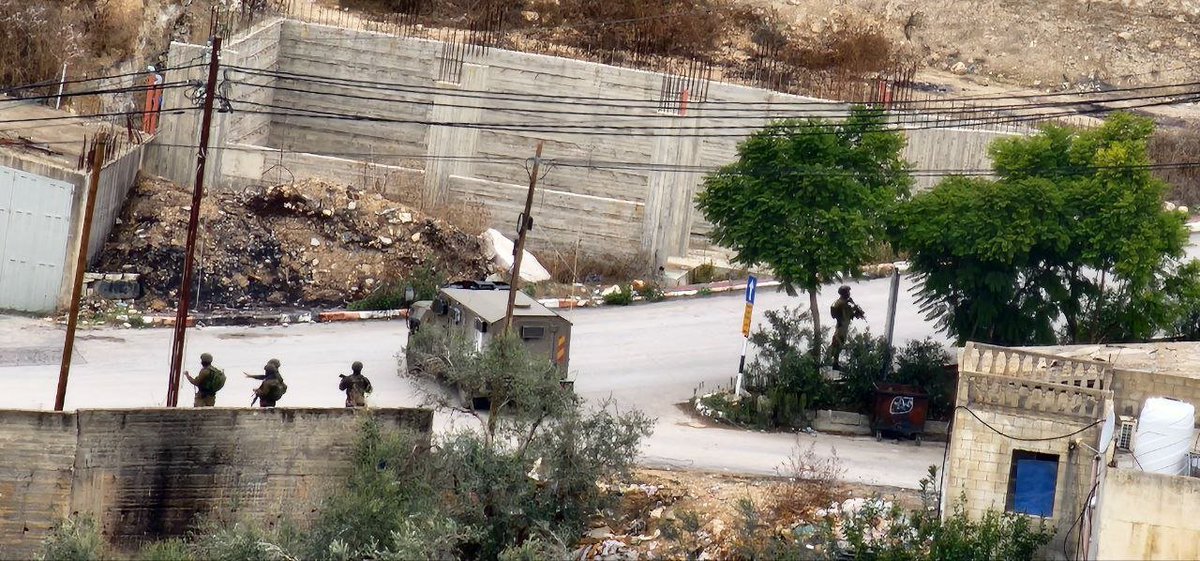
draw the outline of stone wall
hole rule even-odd
[[[1200,426],[1200,379],[1180,376],[1137,371],[1115,370],[1113,377],[1113,386],[1116,415],[1137,417],[1147,398],[1154,397],[1165,397],[1177,399],[1194,405],[1197,409],[1196,425]]]
[[[227,516],[233,508],[239,515],[271,526],[285,519],[300,523],[311,520],[314,505],[341,481],[348,468],[360,414],[370,415],[385,427],[409,429],[429,435],[432,423],[432,411],[415,409],[371,409],[364,412],[341,409],[183,409],[80,410],[76,413],[49,413],[1,411],[0,497],[0,558],[27,558],[37,551],[38,543],[61,517],[73,512],[94,516],[109,542],[130,547],[151,538],[182,535],[198,518]]]

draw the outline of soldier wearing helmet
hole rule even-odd
[[[373,388],[369,379],[362,375],[363,364],[357,360],[351,365],[352,375],[339,375],[341,379],[339,386],[339,390],[346,392],[346,396],[345,407],[366,407],[365,396],[372,392]]]
[[[278,359],[271,358],[264,367],[264,375],[252,375],[248,373],[244,373],[246,377],[263,381],[261,385],[253,391],[254,397],[252,401],[252,406],[256,401],[260,407],[274,407],[279,400],[287,390],[287,386],[284,382],[279,370],[281,364]]]
[[[210,407],[215,406],[216,393],[223,387],[225,380],[224,372],[212,365],[213,359],[212,355],[204,352],[200,357],[202,367],[197,376],[193,377],[185,370],[184,375],[191,384],[196,387],[196,392],[193,407]]]
[[[849,325],[853,319],[862,319],[865,315],[863,311],[852,299],[850,295],[851,290],[849,286],[843,284],[838,290],[839,297],[831,306],[831,313],[836,323],[833,337],[831,341],[832,367],[836,370],[840,369],[840,356],[842,349],[848,338]]]

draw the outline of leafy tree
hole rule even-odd
[[[738,146],[738,159],[707,176],[696,204],[713,227],[713,241],[736,251],[735,261],[748,266],[767,265],[788,293],[795,296],[797,289],[808,291],[814,332],[821,332],[816,293],[822,284],[857,271],[882,233],[880,218],[900,198],[907,195],[912,182],[908,165],[900,156],[905,142],[902,134],[886,130],[886,114],[876,110],[858,107],[841,123],[819,119],[777,121],[750,136]]]
[[[911,253],[910,262],[921,283],[919,302],[923,310],[961,343],[969,339],[1009,345],[1066,342],[1146,340],[1178,323],[1183,304],[1195,301],[1198,268],[1180,263],[1187,238],[1183,214],[1163,210],[1163,196],[1168,186],[1150,173],[1146,144],[1154,128],[1151,120],[1119,113],[1095,131],[1077,131],[1052,125],[1033,137],[1001,139],[990,147],[997,179],[951,177],[902,205],[893,216],[892,231],[897,246]]]

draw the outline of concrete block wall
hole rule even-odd
[[[342,481],[348,469],[360,415],[370,415],[386,428],[407,429],[428,435],[432,426],[432,411],[412,409],[277,409],[177,409],[86,410],[65,414],[0,411],[5,452],[0,459],[0,528],[5,536],[1,558],[29,558],[49,529],[65,514],[76,512],[94,517],[108,542],[129,547],[152,538],[181,535],[203,517],[253,519],[269,527],[285,519],[301,524],[312,520],[314,506]]]

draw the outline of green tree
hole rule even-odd
[[[951,177],[902,205],[893,216],[892,231],[897,247],[911,252],[910,262],[921,283],[919,302],[925,312],[961,343],[969,339],[1008,345],[1031,344],[1144,340],[1177,325],[1184,304],[1195,300],[1197,267],[1180,262],[1187,239],[1183,214],[1163,210],[1163,196],[1168,186],[1151,174],[1146,146],[1154,125],[1149,119],[1118,113],[1097,130],[1081,131],[1050,125],[1034,137],[999,139],[990,148],[997,179]]]
[[[767,265],[790,295],[807,290],[815,333],[821,331],[816,292],[823,283],[857,272],[867,257],[874,242],[882,239],[881,218],[899,198],[906,196],[912,183],[908,164],[900,157],[905,141],[901,134],[886,129],[886,113],[858,106],[841,123],[819,119],[777,121],[750,136],[738,146],[738,159],[707,176],[696,204],[713,227],[712,238],[717,243],[736,251],[735,261],[748,266]]]

